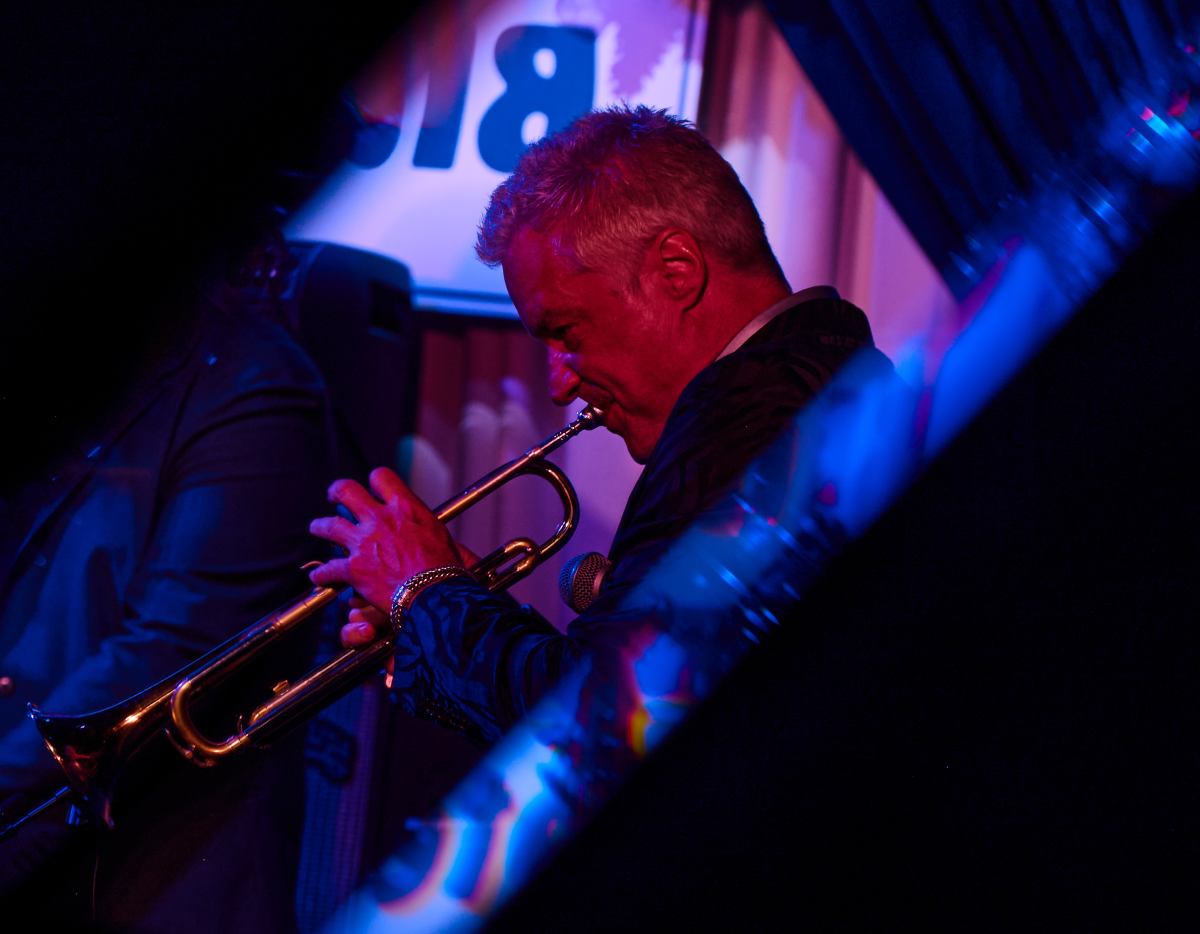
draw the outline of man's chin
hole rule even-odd
[[[652,440],[648,444],[645,439],[641,439],[631,435],[622,435],[629,453],[631,457],[636,463],[644,465],[649,460],[657,439]]]
[[[624,413],[620,413],[613,417],[613,410],[610,409],[605,418],[604,427],[610,432],[622,438],[631,457],[637,464],[644,464],[648,461],[657,441],[659,432],[651,438],[644,437],[645,432],[638,432],[636,423],[632,424],[626,420]]]
[[[621,438],[625,444],[627,451],[632,459],[639,464],[645,464],[649,457],[649,449],[643,450],[642,446],[640,445],[624,431],[615,430],[611,425],[606,424],[605,426],[609,432]]]

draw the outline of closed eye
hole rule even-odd
[[[569,352],[573,352],[578,349],[579,340],[578,329],[575,323],[568,323],[556,327],[551,330],[548,336],[549,341],[559,345]]]

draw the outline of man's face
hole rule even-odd
[[[647,460],[680,393],[696,369],[689,364],[682,329],[682,313],[655,288],[653,273],[641,275],[642,292],[631,296],[619,276],[603,272],[580,271],[569,250],[556,239],[523,227],[514,238],[503,266],[506,285],[525,329],[549,348],[551,397],[562,406],[578,397],[604,411],[606,427],[624,439],[632,457],[641,464]]]

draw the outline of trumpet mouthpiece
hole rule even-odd
[[[583,423],[586,428],[593,428],[602,425],[604,420],[604,410],[592,405],[588,405],[578,413],[577,419]]]

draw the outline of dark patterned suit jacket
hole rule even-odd
[[[865,352],[868,366],[890,374],[891,364],[874,346],[864,313],[826,288],[815,297],[796,295],[797,304],[771,320],[736,351],[712,363],[693,379],[677,402],[629,500],[608,557],[615,563],[596,602],[570,624],[565,636],[537,614],[503,594],[491,594],[465,578],[446,580],[419,593],[397,642],[396,685],[408,710],[464,731],[482,741],[492,741],[521,718],[593,646],[618,643],[627,636],[628,622],[663,612],[663,607],[639,607],[635,589],[684,531],[699,523],[718,528],[730,519],[730,495],[745,479],[746,468],[786,429],[793,426],[796,415],[855,353]]]

